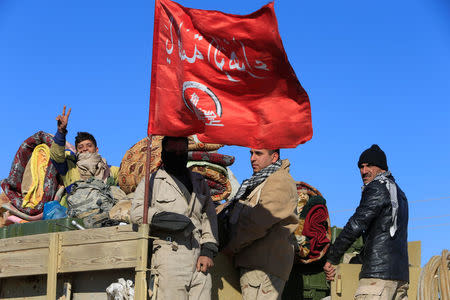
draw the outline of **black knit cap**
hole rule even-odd
[[[376,166],[386,171],[388,170],[387,162],[385,153],[384,153],[378,145],[374,144],[370,147],[370,148],[365,150],[360,156],[358,163],[358,167],[361,168],[362,163],[366,163],[370,165]]]

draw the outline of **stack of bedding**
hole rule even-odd
[[[201,174],[206,180],[210,188],[212,200],[218,202],[225,200],[231,195],[232,188],[227,167],[233,164],[235,158],[232,156],[211,152],[216,150],[206,151],[201,151],[196,149],[188,152],[188,167],[194,172]]]

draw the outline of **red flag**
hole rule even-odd
[[[168,0],[157,0],[155,10],[152,73],[148,134],[182,136],[197,134],[199,139],[203,142],[237,145],[261,149],[273,149],[294,147],[311,139],[312,135],[311,113],[309,100],[287,59],[278,30],[273,1],[254,13],[244,16],[227,14],[220,12],[187,8]]]

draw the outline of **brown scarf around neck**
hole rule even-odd
[[[108,178],[110,174],[110,170],[107,164],[105,159],[100,156],[97,152],[93,153],[77,153],[77,166],[82,180],[86,180],[92,177],[99,179],[104,180]]]

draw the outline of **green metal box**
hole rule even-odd
[[[62,218],[60,219],[56,219],[35,221],[26,223],[14,224],[0,228],[0,239],[22,236],[38,234],[65,231],[74,230],[78,229],[70,223],[74,220],[83,227],[83,222],[81,219],[71,218]]]

